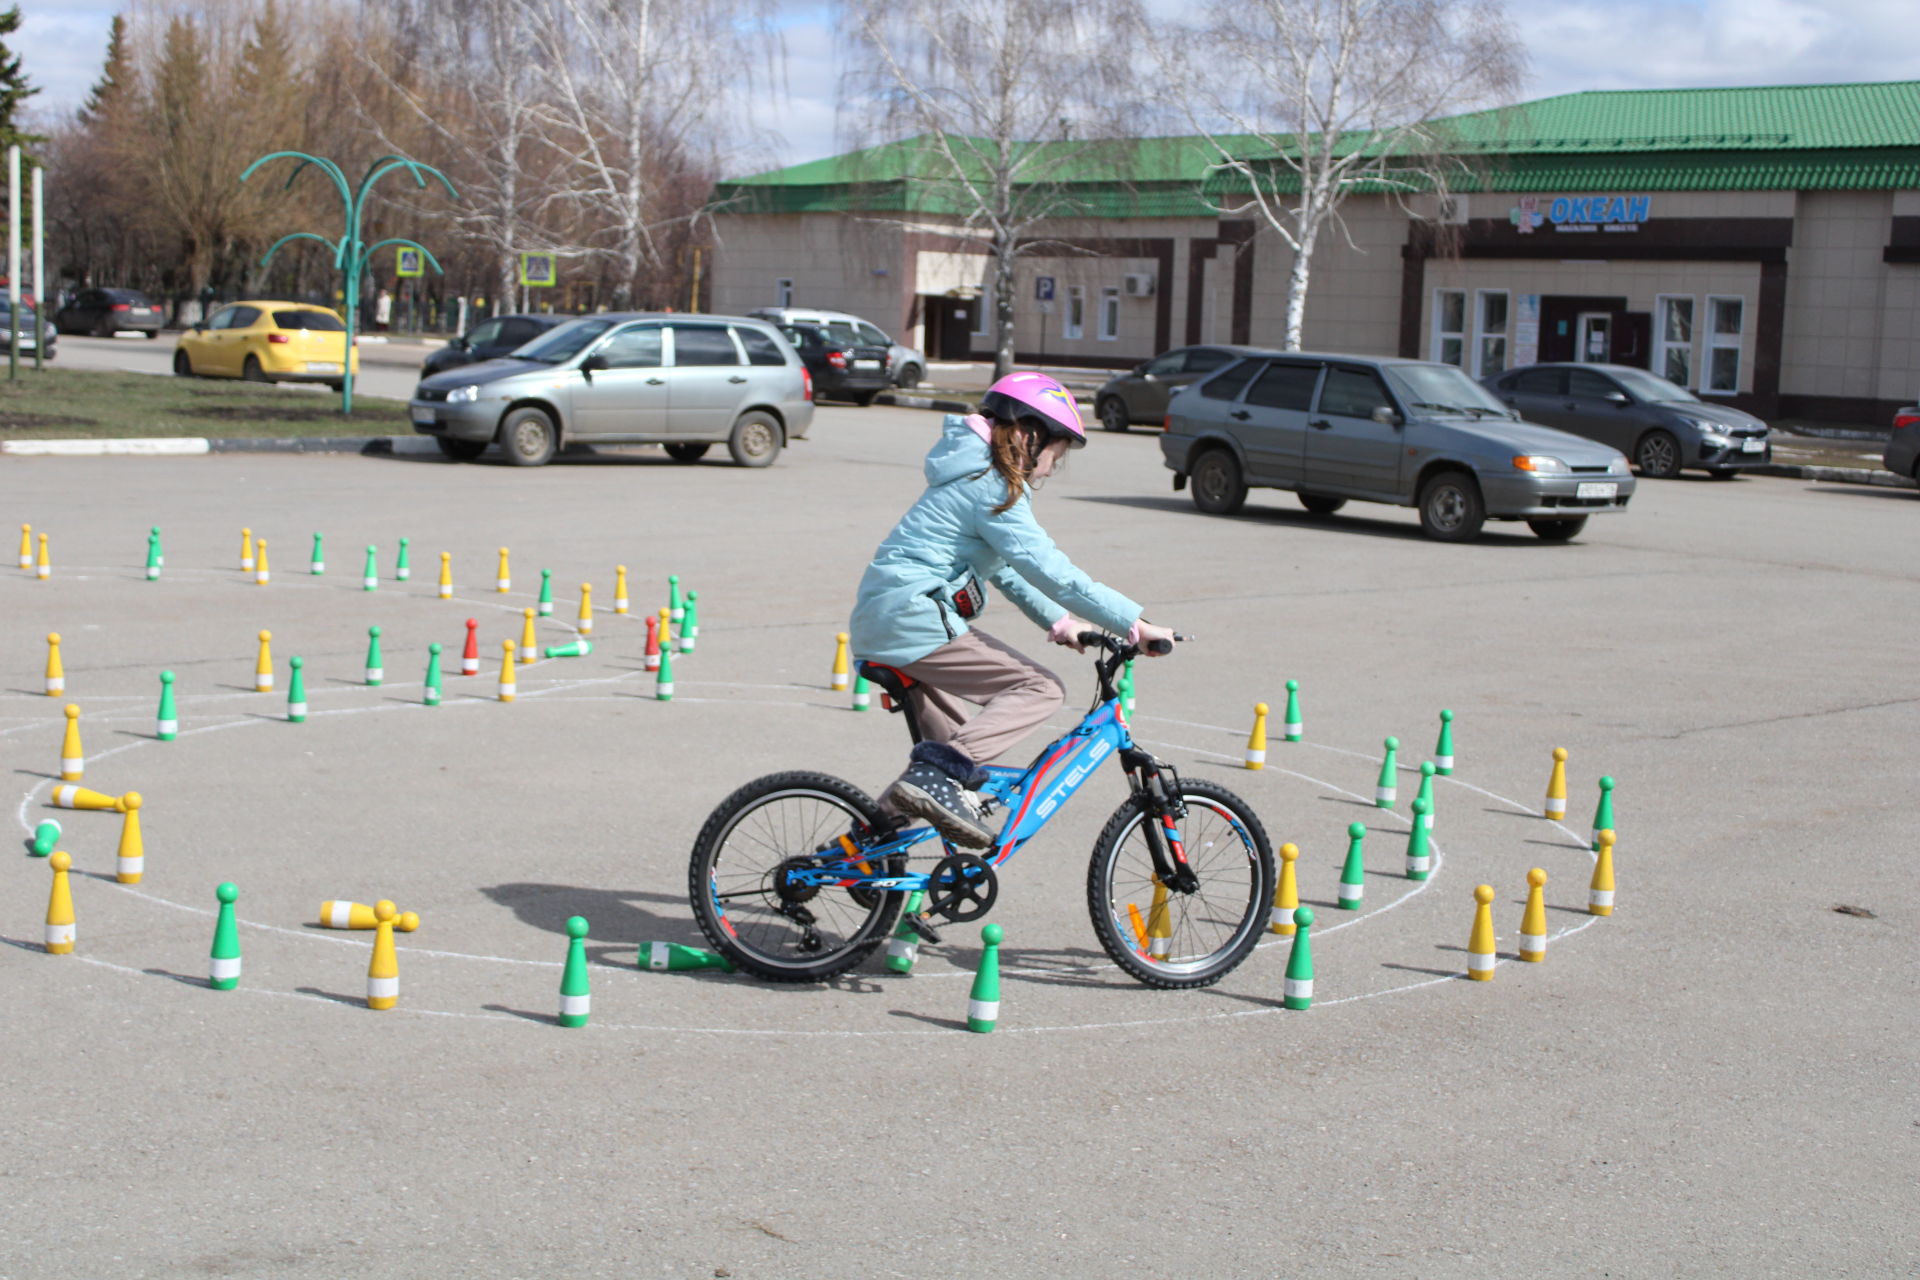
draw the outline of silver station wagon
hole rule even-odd
[[[1190,486],[1194,504],[1204,512],[1227,515],[1241,508],[1250,486],[1295,490],[1307,511],[1328,516],[1351,499],[1417,507],[1424,533],[1443,542],[1475,539],[1486,520],[1523,520],[1544,541],[1567,541],[1583,530],[1589,515],[1624,511],[1636,487],[1625,455],[1608,446],[1524,421],[1457,368],[1439,363],[1238,347],[1234,362],[1173,396],[1161,449],[1176,490]]]
[[[443,452],[456,460],[473,459],[496,441],[508,462],[529,467],[545,464],[567,443],[660,443],[677,462],[695,463],[716,443],[725,443],[735,463],[748,467],[769,466],[789,440],[805,438],[813,417],[812,385],[798,352],[766,321],[725,316],[623,313],[576,318],[551,329],[504,357],[424,377],[409,404],[415,432],[434,436]]]

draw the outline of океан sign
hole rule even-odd
[[[1520,234],[1531,234],[1544,223],[1550,223],[1554,232],[1573,233],[1610,232],[1635,232],[1650,219],[1650,196],[1539,197],[1526,195],[1510,212],[1510,221]]]

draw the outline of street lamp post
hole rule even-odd
[[[357,187],[350,188],[344,171],[332,160],[297,151],[279,151],[257,158],[239,177],[244,183],[257,169],[274,160],[287,157],[298,162],[286,182],[288,187],[308,165],[315,166],[331,179],[343,203],[345,222],[342,236],[336,243],[310,232],[295,232],[283,237],[267,250],[259,263],[264,270],[281,247],[292,240],[311,239],[334,249],[334,266],[344,273],[346,344],[343,363],[342,413],[351,413],[354,377],[353,358],[357,327],[360,278],[373,255],[386,246],[416,248],[436,273],[443,274],[442,268],[430,251],[410,240],[390,237],[367,247],[360,238],[361,223],[368,194],[380,178],[395,170],[405,169],[421,189],[427,186],[428,176],[439,181],[453,199],[459,198],[451,182],[437,169],[398,155],[386,155],[372,162]]]

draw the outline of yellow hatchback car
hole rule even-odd
[[[320,382],[339,390],[347,360],[345,324],[334,311],[309,304],[273,301],[244,301],[222,307],[179,338],[173,360],[174,374],[184,376],[232,377],[255,382]],[[357,350],[351,353],[354,373],[359,374]]]

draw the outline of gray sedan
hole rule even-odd
[[[773,326],[763,321],[723,316],[628,313],[582,317],[562,324],[505,357],[424,377],[409,404],[414,430],[434,437],[445,454],[457,460],[472,459],[496,441],[511,464],[530,466],[545,464],[566,443],[660,443],[675,461],[694,463],[715,443],[725,443],[735,463],[749,468],[770,465],[788,441],[805,437],[813,416],[812,388],[800,357]]]
[[[1177,348],[1158,356],[1106,381],[1095,395],[1095,412],[1105,430],[1124,433],[1132,423],[1162,424],[1167,412],[1172,393],[1218,370],[1252,348],[1213,345]]]
[[[1191,485],[1193,501],[1201,511],[1226,515],[1239,509],[1251,485],[1295,490],[1308,511],[1327,516],[1352,499],[1416,506],[1424,533],[1441,541],[1466,541],[1478,536],[1486,519],[1523,520],[1542,540],[1564,542],[1579,534],[1590,515],[1624,511],[1636,487],[1625,457],[1615,449],[1521,420],[1454,366],[1416,361],[1250,350],[1232,364],[1173,397],[1161,449],[1177,490]]]
[[[1684,467],[1705,469],[1713,478],[1729,479],[1742,468],[1770,461],[1770,433],[1766,422],[1728,405],[1704,401],[1682,387],[1641,369],[1625,365],[1556,363],[1525,366],[1485,379],[1486,387],[1525,418],[1611,445],[1628,454],[1646,478],[1672,478]]]

